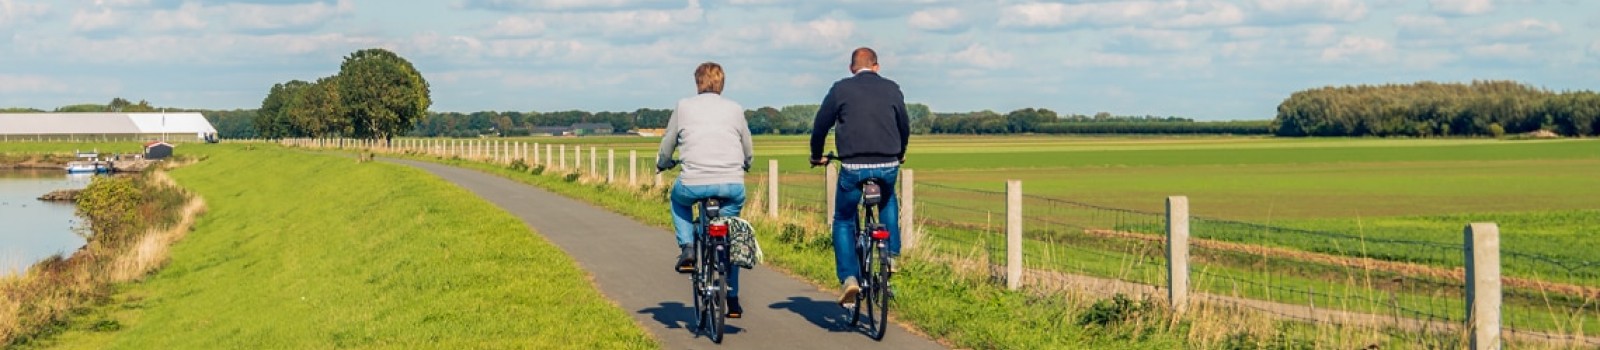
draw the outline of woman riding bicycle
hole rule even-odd
[[[707,198],[721,199],[722,215],[737,216],[745,200],[744,176],[751,163],[753,155],[753,144],[742,106],[721,95],[724,85],[724,72],[721,66],[710,61],[699,65],[694,74],[699,94],[679,101],[669,121],[658,151],[657,170],[665,170],[677,165],[673,159],[674,149],[678,151],[682,171],[674,183],[670,194],[671,210],[677,243],[681,252],[674,266],[675,270],[681,273],[693,272],[695,255],[690,244],[693,240],[692,206],[699,200]],[[733,268],[728,273],[728,318],[739,318],[743,315],[738,297],[739,269]]]

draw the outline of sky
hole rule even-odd
[[[1176,116],[1207,120],[1271,119],[1278,104],[1295,91],[1331,85],[1512,80],[1556,91],[1595,90],[1600,79],[1600,0],[1174,0],[1170,1],[852,0],[451,0],[436,1],[306,0],[0,0],[0,107],[52,108],[75,103],[105,103],[117,96],[161,106],[216,109],[257,108],[272,84],[334,75],[343,57],[363,48],[386,48],[411,61],[431,85],[433,111],[630,111],[640,108],[668,108],[694,92],[693,69],[703,61],[722,63],[729,77],[724,94],[748,108],[818,103],[833,82],[848,76],[848,54],[858,46],[872,47],[879,53],[883,76],[899,82],[909,103],[927,103],[936,113],[1045,107],[1060,113]]]

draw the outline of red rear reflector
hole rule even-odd
[[[727,236],[728,230],[728,226],[724,224],[714,224],[709,226],[708,233],[711,237],[723,237]]]
[[[889,238],[889,232],[885,229],[879,229],[875,230],[871,232],[871,236],[873,239],[882,240]]]

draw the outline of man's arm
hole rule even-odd
[[[900,137],[901,152],[898,160],[904,163],[905,155],[908,151],[909,135],[910,137],[909,116],[903,98],[896,104],[895,112],[896,114],[896,122]]]
[[[663,133],[661,142],[658,150],[656,167],[659,171],[671,168],[676,165],[672,159],[672,155],[676,147],[680,131],[678,123],[679,119],[678,111],[682,109],[680,104],[673,111],[671,115],[665,132]]]
[[[835,94],[837,87],[837,83],[827,94],[821,104],[813,123],[812,136],[810,142],[810,158],[814,164],[821,160],[828,132],[832,129],[837,120],[839,108],[837,98]]]

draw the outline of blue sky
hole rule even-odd
[[[1293,91],[1329,85],[1506,79],[1556,90],[1595,90],[1600,79],[1600,1],[1560,0],[1180,0],[1170,1],[722,0],[451,0],[444,1],[294,0],[187,1],[183,0],[0,0],[0,106],[48,108],[75,103],[104,103],[116,95],[166,106],[205,108],[255,108],[273,83],[334,75],[343,56],[366,47],[386,47],[411,60],[432,84],[433,111],[515,111],[664,109],[693,92],[692,69],[703,60],[723,63],[730,77],[725,94],[750,108],[819,102],[830,83],[847,75],[847,52],[859,45],[879,50],[885,75],[900,82],[909,101],[926,103],[936,111],[1009,110],[1043,106],[1063,113],[1183,116],[1201,119],[1268,119],[1278,104]]]

